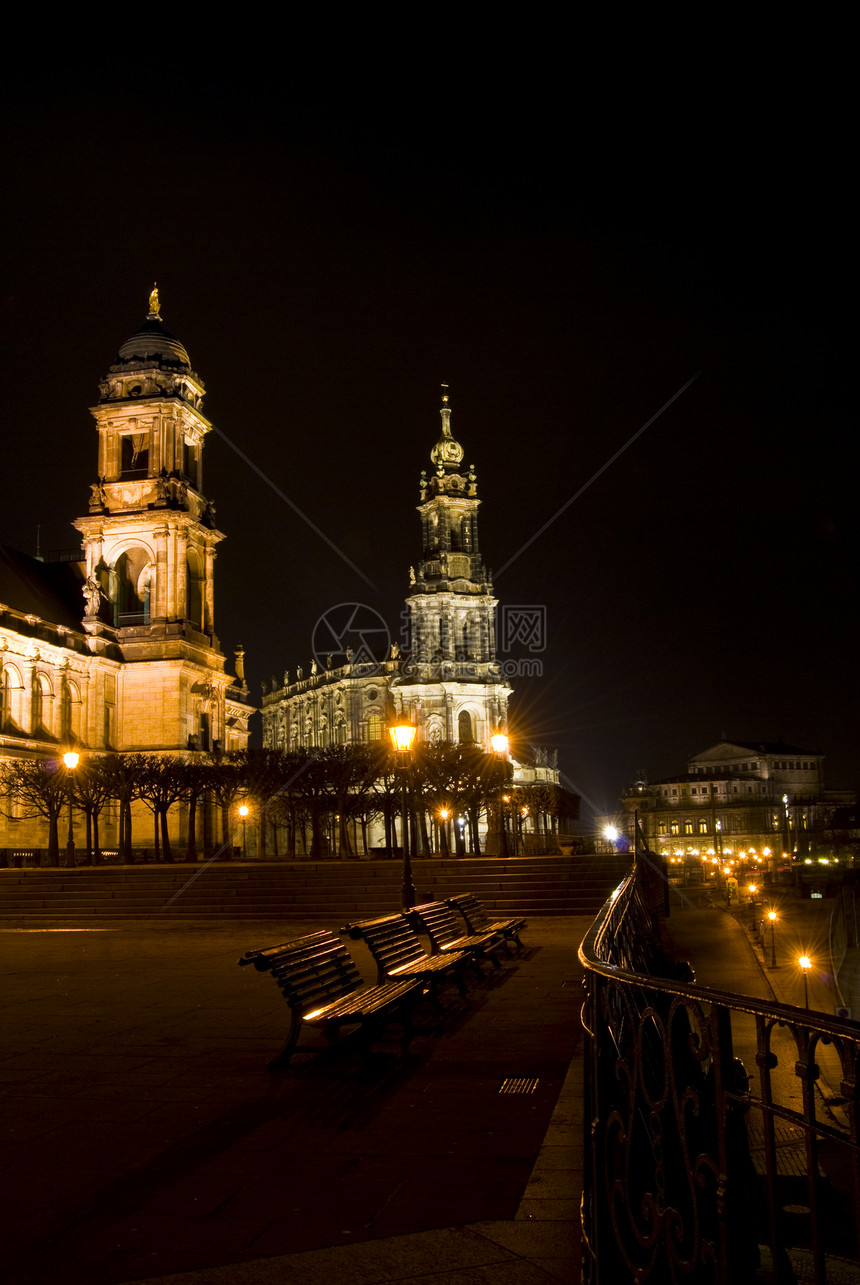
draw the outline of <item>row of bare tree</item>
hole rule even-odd
[[[387,850],[396,848],[398,819],[413,853],[448,852],[448,824],[441,817],[464,818],[466,823],[453,826],[455,850],[479,852],[479,822],[486,816],[489,827],[519,826],[526,811],[534,828],[549,835],[560,817],[576,816],[577,799],[556,785],[513,786],[511,764],[474,746],[458,744],[423,745],[414,752],[407,774],[407,825],[402,822],[402,778],[392,751],[381,743],[289,751],[252,749],[223,754],[121,753],[82,755],[76,768],[65,768],[62,759],[10,760],[0,764],[0,811],[7,817],[47,821],[49,864],[59,863],[61,818],[68,807],[85,817],[87,862],[98,861],[100,852],[99,819],[108,804],[118,813],[119,860],[133,863],[132,804],[141,803],[151,812],[156,860],[174,860],[168,814],[179,804],[186,808],[185,860],[196,861],[201,840],[198,821],[202,803],[221,812],[221,844],[230,845],[240,803],[246,803],[260,838],[260,854],[324,856],[333,846],[342,858],[356,855],[356,848],[367,850],[369,826],[382,819]],[[203,847],[211,849],[215,840],[207,833]]]

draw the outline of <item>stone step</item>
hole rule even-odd
[[[70,921],[135,919],[300,918],[345,921],[398,908],[403,870],[399,862],[295,861],[291,862],[186,864],[100,868],[0,870],[0,916]],[[413,879],[420,898],[439,899],[468,891],[479,895],[493,913],[550,914],[596,914],[610,892],[627,873],[627,863],[605,858],[417,858],[413,864]]]

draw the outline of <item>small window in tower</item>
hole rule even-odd
[[[138,434],[124,434],[121,438],[121,474],[122,478],[139,477],[146,477],[148,473],[148,438],[146,433]]]
[[[197,482],[196,453],[194,444],[186,438],[183,444],[183,471],[185,476],[195,487]]]
[[[458,720],[458,738],[460,742],[470,742],[474,741],[474,735],[471,715],[468,711],[464,710],[459,713]]]

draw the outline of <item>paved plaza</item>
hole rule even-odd
[[[273,923],[93,926],[75,929],[18,921],[0,924],[3,970],[0,1088],[5,1106],[0,1154],[4,1191],[1,1212],[5,1285],[109,1285],[168,1277],[209,1285],[249,1282],[426,1280],[436,1285],[457,1281],[536,1282],[578,1280],[578,1224],[581,1084],[579,943],[589,924],[583,917],[534,919],[524,933],[525,950],[504,960],[501,972],[471,983],[465,1001],[451,987],[443,1014],[422,1003],[409,1055],[403,1059],[396,1029],[369,1054],[352,1041],[331,1051],[314,1033],[285,1074],[271,1074],[265,1065],[284,1039],[289,1012],[271,977],[236,965],[242,953],[333,924]],[[348,945],[369,981],[376,978],[363,944]]]

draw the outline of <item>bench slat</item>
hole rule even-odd
[[[355,939],[364,939],[377,965],[378,982],[382,983],[386,978],[401,977],[413,977],[429,983],[432,1001],[439,1005],[437,990],[441,982],[451,980],[457,985],[461,995],[465,995],[465,984],[462,977],[462,969],[470,959],[469,954],[462,952],[450,952],[438,957],[428,956],[416,932],[405,915],[397,914],[346,926],[342,931]]]
[[[412,1036],[411,1009],[424,991],[423,981],[414,979],[390,982],[384,985],[365,986],[354,962],[342,942],[333,933],[322,931],[272,947],[247,953],[238,961],[240,965],[253,964],[258,971],[270,971],[291,1009],[291,1023],[284,1048],[269,1066],[280,1068],[287,1065],[296,1047],[303,1024],[320,1025],[327,1033],[349,1025],[379,1024],[385,1019],[399,1022],[404,1032],[404,1049]]]

